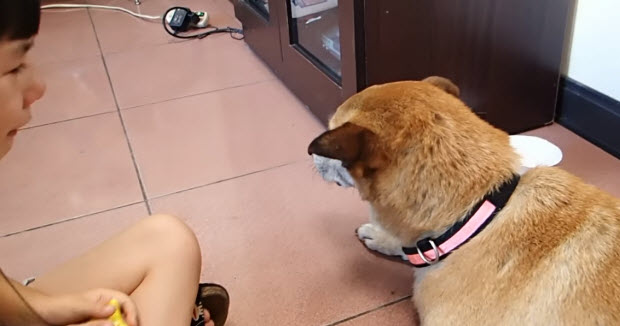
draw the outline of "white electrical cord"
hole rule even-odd
[[[121,7],[109,6],[98,5],[80,4],[55,4],[53,5],[45,5],[40,8],[43,9],[50,9],[73,8],[90,8],[97,9],[112,10],[121,11],[129,14],[136,17],[144,19],[153,20],[161,20],[163,16],[152,16],[136,13],[127,9]]]

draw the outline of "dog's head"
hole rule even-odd
[[[341,161],[344,168],[348,171],[363,199],[369,201],[377,211],[383,225],[405,241],[412,240],[421,234],[442,228],[454,223],[454,217],[466,212],[476,200],[482,198],[487,191],[511,177],[518,167],[518,158],[511,147],[508,135],[477,117],[458,97],[459,90],[451,81],[440,77],[430,77],[422,81],[397,82],[371,87],[353,96],[340,106],[330,121],[329,130],[318,137],[309,145],[308,152],[315,155]]]

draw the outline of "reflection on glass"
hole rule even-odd
[[[341,77],[341,66],[340,35],[338,9],[338,0],[290,0],[291,38],[291,43],[297,45],[299,50],[316,63],[315,64],[325,71],[334,79],[340,83]]]
[[[250,5],[267,18],[269,18],[269,7],[268,0],[246,0]]]

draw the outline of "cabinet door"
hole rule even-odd
[[[245,41],[256,53],[260,57],[273,69],[276,70],[281,66],[282,62],[281,46],[280,44],[278,11],[274,6],[281,5],[281,2],[270,0],[233,0],[235,8],[235,16],[242,22],[245,36]]]
[[[280,21],[280,33],[283,64],[281,77],[285,83],[321,120],[326,121],[331,113],[347,98],[357,92],[359,85],[357,80],[358,72],[356,57],[362,54],[356,51],[356,44],[361,45],[356,40],[356,36],[363,35],[363,24],[359,23],[360,33],[355,32],[355,20],[363,15],[357,14],[362,10],[360,1],[314,0],[285,0],[286,5],[278,7],[280,17],[287,17]]]
[[[512,0],[409,1],[365,0],[367,85],[410,79],[418,80],[431,75],[445,76],[453,80],[461,90],[461,98],[477,113],[496,126],[510,132],[520,132],[550,123],[554,118],[560,66],[568,9],[572,4],[572,0]]]

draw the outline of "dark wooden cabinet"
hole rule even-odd
[[[276,74],[322,121],[326,121],[340,103],[358,91],[375,84],[408,79],[419,80],[431,75],[447,76],[460,87],[463,100],[481,116],[493,124],[511,133],[532,129],[553,122],[554,116],[567,15],[573,0],[464,0],[460,1],[400,0],[284,0],[276,1],[254,0],[235,0],[235,14],[242,23],[247,43],[273,70]]]

